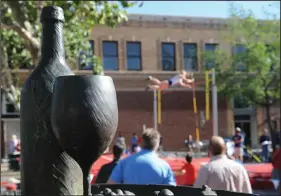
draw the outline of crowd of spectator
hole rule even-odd
[[[163,139],[158,131],[152,128],[144,129],[141,138],[134,132],[131,138],[130,145],[127,146],[124,136],[120,133],[113,147],[113,152],[114,158],[112,162],[102,166],[96,179],[96,183],[108,183],[113,184],[117,183],[132,184],[151,184],[176,185],[175,175],[170,166],[159,154],[159,149],[163,149]],[[185,145],[187,149],[186,161],[180,171],[185,180],[184,185],[188,186],[201,187],[206,184],[213,189],[225,190],[248,193],[252,193],[252,190],[248,174],[242,163],[243,161],[243,143],[245,136],[240,128],[236,128],[232,139],[234,143],[234,157],[227,156],[227,148],[224,139],[218,136],[212,136],[209,142],[208,153],[210,157],[210,161],[200,167],[199,172],[195,171],[195,168],[192,162],[194,142],[191,135],[185,141]],[[272,178],[279,180],[280,170],[280,147],[278,144],[272,155],[272,163],[273,165]],[[269,141],[268,132],[266,129],[260,139],[261,146],[268,145],[265,141]],[[264,162],[268,161],[268,152],[263,149]],[[125,153],[129,155],[121,160],[121,156]]]

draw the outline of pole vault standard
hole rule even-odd
[[[215,74],[215,70],[213,67],[212,72],[212,104],[213,120],[213,134],[214,136],[218,136],[218,110],[217,93],[216,81]]]
[[[154,124],[154,129],[158,130],[158,124],[161,124],[161,91],[159,90],[154,90],[153,93],[154,91],[153,100],[153,108]]]
[[[158,90],[157,97],[157,112],[158,116],[157,114],[158,119],[158,123],[160,126],[161,122],[161,112],[162,114],[161,109],[161,90]]]
[[[210,83],[209,76],[210,72],[212,72],[212,78],[211,76],[212,86],[212,105],[213,111],[212,109],[213,125],[213,135],[216,136],[218,135],[218,114],[217,93],[217,89],[215,81],[215,69],[210,70],[212,71],[206,71],[205,74],[205,103],[206,120],[207,122],[210,118],[209,103],[209,81]],[[158,130],[158,124],[161,124],[161,91],[159,90],[153,90],[154,94],[153,95],[153,109],[154,125],[154,129]],[[195,84],[198,84],[194,82],[192,86],[193,96],[193,104],[196,121],[196,139],[200,141],[199,121],[197,111],[196,97],[195,88]],[[200,84],[201,82],[197,83]]]
[[[154,129],[157,130],[158,128],[157,124],[158,126],[157,119],[157,90],[154,90],[154,95],[153,104],[153,108],[154,122]]]
[[[196,141],[200,141],[199,127],[199,123],[197,111],[196,95],[195,89],[196,87],[195,88],[195,83],[193,83],[192,86],[193,102],[194,112],[195,116],[196,128]]]

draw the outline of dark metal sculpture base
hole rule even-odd
[[[179,186],[157,185],[136,185],[116,184],[112,185],[104,184],[99,184],[95,185],[92,185],[92,192],[93,196],[96,196],[115,195],[113,194],[120,195],[120,189],[124,195],[147,196],[203,196],[259,196],[254,194],[236,193],[238,192],[224,191],[218,190],[214,191],[208,187],[206,186],[201,187],[203,188],[198,188],[183,186]],[[112,194],[110,193],[113,192]]]

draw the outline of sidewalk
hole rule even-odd
[[[4,161],[4,163],[1,163],[1,181],[3,181],[3,179],[10,178],[18,178],[19,180],[20,176],[20,172],[18,171],[9,171],[8,163]]]

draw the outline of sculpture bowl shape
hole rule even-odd
[[[59,142],[66,152],[76,160],[82,169],[84,175],[88,172],[91,166],[107,148],[110,144],[116,132],[118,121],[118,109],[114,84],[111,77],[105,76],[62,76],[57,78],[54,85],[54,90],[52,102],[51,120],[54,132]]]

